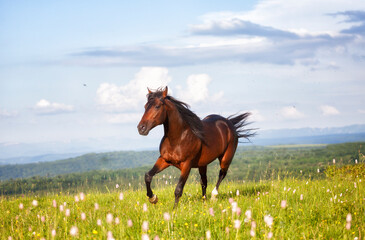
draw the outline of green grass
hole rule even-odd
[[[173,210],[175,179],[172,185],[166,185],[162,183],[153,191],[159,196],[159,202],[155,205],[150,204],[146,196],[144,186],[137,190],[127,189],[111,189],[106,193],[102,193],[96,190],[85,191],[86,197],[84,201],[75,202],[75,195],[70,195],[64,192],[42,196],[23,196],[2,197],[0,201],[0,233],[1,239],[6,239],[10,236],[14,239],[106,239],[109,230],[115,239],[140,239],[144,233],[151,239],[158,235],[160,239],[206,239],[206,234],[209,230],[212,239],[249,239],[253,220],[257,225],[253,230],[257,239],[266,239],[271,231],[274,239],[355,239],[363,239],[365,235],[365,189],[363,175],[343,179],[343,174],[349,171],[348,169],[337,176],[333,173],[329,178],[315,180],[290,178],[256,182],[233,182],[223,181],[217,200],[211,200],[208,193],[208,199],[204,201],[201,197],[201,186],[196,182],[191,182],[186,186],[178,208]],[[237,202],[238,206],[242,211],[240,215],[232,212],[232,206],[229,201],[230,197]],[[264,218],[270,214],[273,218],[273,224],[271,228],[265,223]],[[346,230],[346,216],[350,213],[352,217],[351,228]],[[78,236],[70,236],[70,228],[75,225],[78,229]],[[143,220],[148,222],[150,228],[145,232],[142,229]],[[106,217],[109,212],[113,215],[113,223],[107,223]],[[246,219],[245,213],[248,209],[252,211],[252,219]],[[234,220],[241,220],[241,225],[237,230],[234,226]],[[172,220],[166,221],[163,216],[166,212],[170,214]],[[63,213],[59,210],[59,205],[66,203]],[[283,200],[287,201],[287,207],[282,209],[281,204]],[[129,219],[133,222],[133,226],[128,228],[127,223]],[[57,208],[52,207],[52,202],[55,198],[57,204]],[[86,220],[81,220],[81,213],[86,213]],[[38,200],[38,206],[31,205],[33,200]],[[124,200],[118,199],[121,191],[124,195]],[[213,186],[211,182],[207,191],[212,192]],[[99,203],[99,209],[95,210],[94,203]],[[66,209],[70,209],[70,216],[65,215]],[[143,211],[143,204],[147,204],[147,211]],[[210,207],[214,212],[214,216],[210,215]],[[101,219],[101,225],[97,225],[97,219]],[[53,228],[56,232],[56,236],[52,237]],[[18,208],[20,203],[24,205],[23,209]],[[117,216],[120,224],[114,223]]]

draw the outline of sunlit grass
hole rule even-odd
[[[0,202],[0,234],[3,239],[62,239],[108,239],[137,239],[146,238],[153,239],[157,236],[162,239],[246,239],[254,237],[260,239],[275,238],[284,239],[353,239],[357,237],[361,240],[365,235],[365,193],[363,180],[359,178],[349,181],[333,178],[315,181],[290,179],[256,182],[222,182],[217,200],[211,200],[208,193],[208,199],[204,201],[201,197],[201,188],[199,183],[191,183],[186,186],[178,208],[173,211],[174,193],[174,184],[154,189],[159,198],[159,202],[155,206],[149,203],[144,190],[131,190],[113,189],[108,193],[99,193],[95,191],[85,192],[85,199],[81,200],[79,195],[69,195],[61,193],[38,197],[31,196],[2,198]],[[346,216],[351,213],[350,229],[346,229]],[[265,219],[265,215],[267,221],[271,216],[273,221],[271,227]],[[142,229],[143,222],[148,222],[148,229]],[[32,205],[34,199],[38,202],[37,206]],[[209,185],[208,192],[212,190],[213,186]],[[120,192],[124,193],[121,201]],[[53,200],[58,204],[55,208]],[[98,210],[94,207],[98,203]],[[287,203],[282,206],[283,200]]]

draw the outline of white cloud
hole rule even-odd
[[[327,14],[351,10],[365,10],[365,4],[361,1],[354,1],[350,3],[346,0],[323,0],[319,1],[313,0],[300,1],[300,2],[293,0],[265,0],[259,2],[251,11],[243,12],[220,12],[207,14],[202,17],[203,21],[208,22],[215,20],[219,20],[221,21],[234,18],[244,20],[251,21],[263,25],[269,25],[281,29],[294,31],[316,33],[336,33],[342,29],[352,25],[340,20],[335,20]]]
[[[186,81],[187,85],[187,89],[182,89],[181,85],[178,88],[178,97],[183,100],[189,103],[194,103],[203,102],[209,99],[211,101],[216,101],[220,99],[223,95],[223,92],[220,92],[214,95],[209,95],[209,93],[208,86],[211,81],[210,75],[206,74],[193,74],[188,77]]]
[[[108,123],[117,124],[135,123],[138,123],[142,116],[140,113],[119,113],[117,114],[111,114],[106,117]]]
[[[250,120],[254,122],[261,122],[265,120],[265,119],[261,113],[259,112],[260,111],[255,109],[253,110],[248,111],[253,115],[250,116]]]
[[[348,4],[348,0],[325,0],[321,1],[309,0],[299,2],[294,0],[264,0],[255,5],[251,11],[237,12],[213,12],[201,16],[201,23],[190,26],[191,35],[172,41],[168,44],[147,44],[131,46],[126,46],[90,48],[71,54],[71,58],[65,61],[71,64],[106,66],[178,66],[204,64],[215,62],[230,62],[284,64],[292,64],[304,62],[318,62],[318,52],[322,50],[326,51],[329,59],[340,54],[334,50],[340,47],[345,49],[353,47],[356,54],[363,45],[357,46],[356,42],[364,40],[352,32],[343,32],[359,23],[344,20],[349,15],[337,13],[350,10],[365,11],[365,5],[361,0]],[[352,54],[348,51],[343,51],[347,56]]]
[[[208,74],[197,74],[195,75],[190,75],[187,79],[187,91],[182,91],[178,94],[180,98],[193,103],[203,101],[207,98],[208,98],[208,84],[210,83],[211,79]]]
[[[322,110],[322,115],[327,116],[337,115],[341,113],[335,108],[335,107],[327,105],[322,105],[321,107],[320,105],[321,112]]]
[[[304,117],[304,114],[302,113],[293,106],[289,106],[287,107],[283,107],[280,112],[282,117],[284,117],[286,119],[299,119]]]
[[[34,107],[34,111],[35,110],[37,114],[55,114],[71,112],[75,109],[74,108],[72,105],[68,105],[60,103],[52,102],[54,103],[47,101],[49,100],[42,99],[36,103]]]
[[[17,112],[11,112],[5,109],[1,109],[0,107],[0,118],[9,118],[17,116]]]
[[[101,106],[103,110],[111,112],[133,111],[141,108],[146,100],[147,88],[154,89],[167,86],[170,82],[171,78],[168,74],[168,69],[160,67],[144,67],[135,75],[134,79],[129,82],[125,85],[118,86],[114,84],[108,83],[102,83],[97,90],[97,103]]]

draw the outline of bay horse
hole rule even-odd
[[[170,166],[177,167],[182,172],[175,190],[175,201],[174,208],[177,207],[179,200],[182,195],[184,186],[188,178],[191,168],[198,168],[201,179],[202,192],[203,198],[206,198],[207,178],[207,165],[218,158],[220,162],[220,168],[219,177],[216,186],[212,192],[212,196],[217,195],[220,183],[225,177],[237,147],[239,138],[248,138],[254,135],[251,130],[243,128],[248,124],[247,119],[251,114],[248,112],[238,115],[225,118],[219,115],[209,115],[202,120],[194,113],[189,109],[189,105],[174,98],[168,94],[168,88],[163,89],[159,89],[154,92],[148,89],[147,101],[144,114],[137,127],[140,135],[146,136],[154,127],[163,124],[164,130],[164,134],[159,147],[160,155],[152,169],[145,174],[145,180],[149,201],[153,204],[157,203],[158,199],[153,193],[150,186],[153,176]]]

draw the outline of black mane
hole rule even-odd
[[[201,119],[193,112],[189,109],[190,107],[189,105],[176,99],[171,96],[167,96],[164,100],[168,100],[175,105],[182,119],[191,129],[194,135],[199,138],[202,142],[206,142],[204,140],[204,136],[203,125]],[[147,108],[153,104],[155,98],[160,98],[164,101],[162,98],[163,94],[162,90],[158,89],[156,92],[152,92],[147,95],[148,100],[147,104]]]

